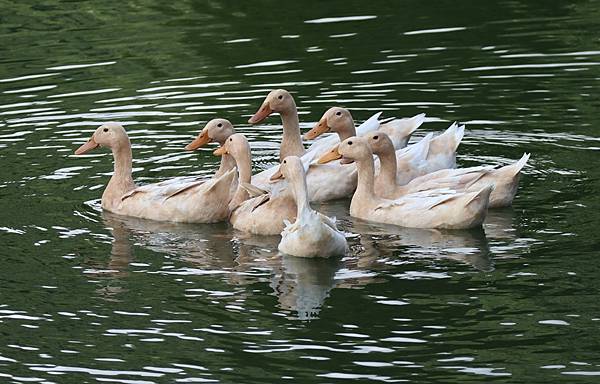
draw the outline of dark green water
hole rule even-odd
[[[124,2],[0,2],[0,383],[166,383],[183,382],[262,383],[286,382],[335,383],[356,379],[366,382],[598,382],[600,373],[599,160],[600,1],[412,1],[390,2],[336,1],[310,3],[266,1]],[[109,152],[99,151],[92,157],[75,158],[72,153],[102,121],[116,120],[126,124],[134,146],[134,177],[142,183],[188,174],[211,174],[218,163],[208,148],[193,154],[181,150],[206,121],[217,116],[228,118],[253,141],[257,169],[275,163],[281,130],[277,116],[254,128],[245,123],[270,89],[283,86],[293,92],[301,110],[302,128],[310,127],[330,105],[349,106],[359,121],[376,111],[400,117],[426,112],[429,118],[414,137],[441,130],[456,120],[468,125],[459,156],[460,165],[505,164],[531,152],[513,208],[491,211],[483,230],[464,232],[420,231],[364,224],[347,216],[347,200],[316,207],[339,218],[353,251],[342,260],[316,261],[277,256],[277,239],[243,236],[222,225],[181,226],[123,219],[101,214],[96,205],[113,166]]]

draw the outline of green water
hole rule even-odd
[[[65,2],[50,0],[35,3],[0,1],[0,383],[172,383],[179,382],[272,383],[276,382],[339,383],[354,379],[363,382],[597,382],[600,371],[599,239],[599,159],[600,1],[409,1],[387,2],[333,1],[318,3],[264,1],[248,2]],[[97,202],[112,170],[111,154],[103,150],[82,159],[71,154],[102,121],[120,121],[126,126],[134,147],[134,176],[141,184],[183,175],[212,173],[218,163],[209,147],[192,154],[181,150],[209,118],[228,117],[252,142],[257,170],[276,163],[281,129],[277,115],[255,128],[245,123],[271,89],[281,87],[292,91],[300,109],[303,130],[309,128],[330,105],[348,106],[359,122],[381,109],[385,116],[403,117],[425,112],[429,118],[414,137],[442,130],[455,120],[468,125],[458,158],[459,165],[507,164],[531,152],[513,208],[491,211],[483,229],[463,232],[422,231],[367,224],[348,217],[348,200],[314,207],[337,217],[351,244],[351,252],[341,260],[307,260],[277,255],[277,238],[252,237],[233,232],[226,224],[187,226],[154,223],[102,214]]]

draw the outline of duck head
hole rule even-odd
[[[281,179],[286,179],[291,180],[300,177],[305,174],[304,166],[300,158],[296,156],[287,156],[281,163],[278,170],[271,176],[270,180],[273,181]]]
[[[365,138],[374,155],[380,155],[392,152],[396,151],[395,150],[393,143],[389,136],[385,133],[381,131],[375,131],[367,134]]]
[[[126,148],[130,147],[130,142],[127,134],[124,128],[119,123],[109,122],[98,127],[87,142],[79,147],[74,153],[77,155],[82,155],[100,146],[103,147],[107,147],[114,151],[122,148]]]
[[[192,151],[197,149],[211,142],[217,142],[222,145],[223,145],[228,138],[235,133],[233,125],[228,119],[217,118],[209,121],[200,132],[196,139],[195,139],[185,147],[185,150]]]
[[[351,113],[347,109],[339,107],[332,107],[324,113],[320,120],[315,125],[311,130],[304,135],[304,138],[309,140],[314,139],[324,133],[329,132],[336,132],[339,136],[341,141],[356,134],[354,123]]]
[[[295,110],[296,106],[295,102],[291,94],[286,90],[282,89],[278,89],[270,92],[267,96],[258,110],[248,121],[251,124],[256,124],[261,122],[274,112],[284,113],[290,110]]]
[[[247,139],[244,135],[240,133],[236,133],[228,137],[222,145],[212,153],[217,156],[230,155],[238,162],[243,157],[249,156],[250,152],[250,147]]]
[[[324,164],[341,158],[341,163],[346,164],[371,156],[372,158],[372,152],[366,139],[361,137],[353,136],[344,141],[321,157],[318,161],[319,164]]]

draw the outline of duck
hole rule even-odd
[[[222,146],[225,142],[235,131],[233,124],[229,120],[221,118],[216,118],[207,122],[196,138],[193,141],[186,145],[184,149],[188,151],[194,151],[207,144],[212,142],[216,142]],[[232,156],[228,155],[222,155],[219,169],[215,172],[214,177],[219,177],[230,170],[235,168],[236,164]]]
[[[285,178],[288,182],[297,208],[296,219],[293,223],[285,220],[285,227],[281,233],[281,240],[278,246],[279,251],[285,254],[301,257],[321,257],[342,256],[348,251],[348,245],[344,234],[337,229],[335,219],[324,215],[312,209],[309,201],[304,166],[300,158],[296,156],[288,156],[282,162],[278,171],[270,178],[274,180]]]
[[[335,152],[329,152],[321,161],[331,161],[339,159],[343,162],[355,162],[358,170],[358,185],[350,203],[350,215],[364,220],[414,228],[451,229],[465,229],[481,226],[486,215],[490,195],[493,189],[493,185],[487,185],[476,192],[458,192],[447,188],[435,190],[430,190],[408,194],[396,199],[387,199],[377,196],[374,189],[374,161],[372,152],[366,138],[353,136],[347,139],[338,146]]]
[[[246,137],[240,133],[236,133],[228,137],[225,143],[213,152],[216,156],[230,155],[235,159],[238,176],[238,184],[237,189],[228,206],[229,212],[229,221],[236,230],[247,233],[258,235],[279,235],[284,229],[286,220],[290,222],[296,219],[297,210],[292,191],[286,187],[285,183],[281,183],[279,188],[274,188],[269,191],[262,190],[251,183],[251,173],[252,163],[250,146]]]
[[[382,131],[388,135],[392,141],[395,149],[404,149],[395,153],[398,158],[411,151],[410,147],[406,147],[412,133],[404,135],[397,132],[404,132],[397,126],[401,124],[407,127],[412,127],[411,121],[421,116],[417,115],[411,119],[403,119],[393,128],[384,126],[365,132],[357,132],[350,110],[339,107],[332,107],[324,113],[321,118],[310,131],[305,134],[305,138],[313,139],[326,132],[332,131],[338,134],[340,142],[352,136],[362,136],[376,130]],[[420,143],[419,149],[427,145],[427,151],[424,158],[418,160],[420,161],[418,172],[414,177],[441,169],[456,168],[456,152],[464,134],[464,127],[453,123],[446,131],[434,138],[426,136],[427,144]],[[422,115],[422,120],[419,125],[424,121],[425,115]],[[376,169],[380,165],[376,163]]]
[[[130,140],[122,125],[112,122],[108,122],[98,127],[89,140],[75,151],[75,155],[82,155],[98,147],[106,147],[111,150],[114,158],[114,172],[102,195],[101,206],[105,210],[116,214],[160,221],[168,221],[184,223],[209,223],[223,221],[228,218],[229,189],[235,177],[234,169],[229,170],[220,176],[207,180],[195,178],[177,178],[137,187],[132,178],[132,152]]]
[[[393,143],[386,133],[381,131],[375,131],[365,136],[372,151],[380,160],[381,168],[375,179],[374,187],[376,195],[390,199],[395,199],[412,192],[424,191],[429,189],[450,188],[461,191],[476,191],[489,184],[494,186],[489,203],[488,208],[497,208],[510,206],[516,194],[521,171],[529,158],[530,154],[526,153],[515,163],[497,169],[492,166],[479,166],[464,168],[439,170],[413,179],[406,185],[397,184],[398,163],[394,153]]]

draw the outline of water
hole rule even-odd
[[[330,1],[316,6],[268,1],[250,4],[230,2],[127,2],[116,8],[112,2],[74,3],[49,0],[34,5],[4,2],[0,25],[0,245],[0,377],[2,382],[79,383],[111,382],[128,383],[218,382],[231,383],[297,382],[331,383],[359,379],[365,382],[596,382],[600,374],[598,284],[599,181],[598,84],[600,77],[599,29],[600,5],[597,1],[402,2],[376,3]],[[429,118],[414,137],[442,130],[455,120],[467,124],[467,135],[460,148],[459,165],[506,164],[531,151],[513,208],[491,211],[483,230],[451,232],[409,230],[370,224],[348,217],[348,200],[315,207],[338,218],[349,239],[352,253],[340,260],[306,260],[276,255],[277,238],[259,238],[233,232],[226,224],[185,226],[121,218],[99,212],[98,199],[112,169],[110,154],[103,150],[82,159],[71,154],[102,121],[117,120],[126,125],[134,147],[134,176],[140,184],[190,174],[211,174],[218,164],[209,147],[192,154],[181,150],[207,120],[219,116],[228,118],[252,140],[256,170],[275,164],[281,124],[276,116],[254,128],[245,123],[270,89],[280,86],[294,92],[305,130],[331,105],[348,106],[360,122],[381,109],[386,116],[411,116],[424,111]]]

